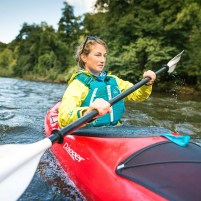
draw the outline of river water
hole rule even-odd
[[[44,118],[50,107],[51,107],[61,99],[66,88],[66,84],[55,84],[49,83],[28,81],[9,78],[0,78],[0,144],[34,143],[45,138],[44,129]],[[162,94],[152,93],[151,97],[147,100],[141,103],[127,103],[126,106],[127,109],[122,119],[124,124],[140,126],[155,126],[164,127],[174,131],[176,131],[183,135],[190,135],[193,140],[194,141],[200,144],[201,132],[201,106],[200,97],[186,96],[181,97],[174,94]],[[76,189],[73,184],[68,178],[57,163],[51,151],[47,150],[41,159],[39,165],[32,181],[25,192],[20,198],[19,201],[35,200],[45,201],[60,200],[58,201],[73,200],[82,200],[84,199]]]

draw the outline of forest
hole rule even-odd
[[[149,69],[157,70],[166,63],[173,57],[184,50],[184,53],[175,73],[169,76],[165,74],[157,78],[156,85],[157,90],[170,91],[177,86],[178,91],[182,90],[187,93],[189,91],[201,91],[201,20],[201,0],[178,0],[174,1],[164,0],[105,0],[97,0],[94,9],[95,13],[87,13],[81,16],[75,16],[73,7],[64,1],[61,10],[61,17],[58,23],[58,29],[56,30],[50,25],[45,22],[38,24],[29,24],[25,22],[15,39],[8,44],[0,42],[0,77],[13,77],[23,79],[53,82],[66,82],[70,78],[71,74],[78,70],[74,57],[76,46],[88,35],[97,36],[106,42],[108,46],[106,71],[110,71],[121,78],[136,83],[142,78],[142,72]]]

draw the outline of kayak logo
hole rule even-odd
[[[66,151],[71,157],[74,161],[78,161],[79,162],[86,159],[83,158],[72,149],[69,147],[68,143],[65,143],[63,147]]]

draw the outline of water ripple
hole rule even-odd
[[[15,116],[12,112],[0,111],[0,120],[7,120],[11,119]]]

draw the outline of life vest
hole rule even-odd
[[[107,101],[108,101],[113,98],[119,94],[120,94],[120,91],[117,84],[116,79],[111,76],[106,76],[105,80],[103,81],[99,81],[97,80],[93,77],[82,72],[75,76],[75,79],[77,79],[90,89],[86,97],[81,106],[88,106],[98,98],[101,98]],[[87,126],[91,126],[95,127],[102,126],[110,126],[117,125],[117,124],[121,118],[125,110],[124,102],[125,101],[121,100],[115,104],[111,107],[112,111],[110,114],[106,114],[103,116],[96,119],[91,123],[87,124]]]

